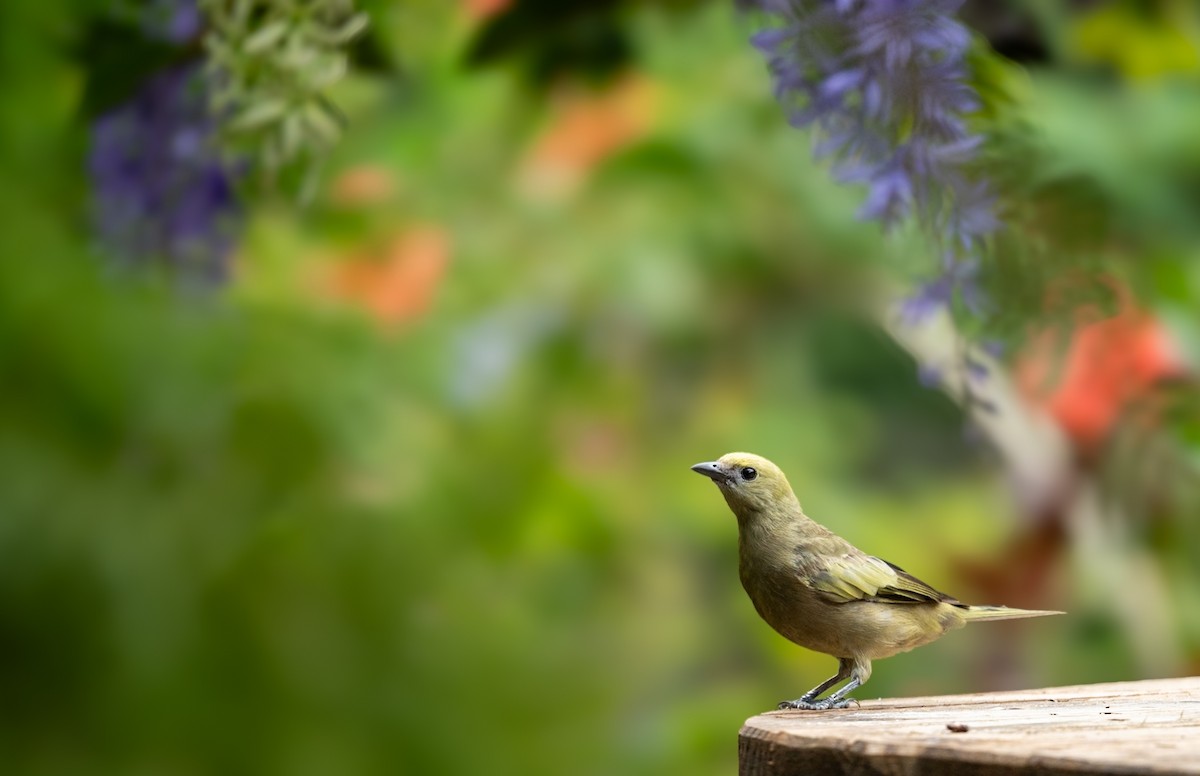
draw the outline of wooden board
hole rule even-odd
[[[745,776],[781,776],[795,774],[973,774],[977,776],[1012,776],[1023,773],[1200,774],[1200,677],[1091,685],[984,694],[861,701],[861,707],[824,711],[774,711],[748,719],[739,736],[740,775]]]

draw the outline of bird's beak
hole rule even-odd
[[[703,462],[692,466],[691,470],[707,477],[711,479],[718,484],[729,480],[729,475],[719,463],[715,462]]]

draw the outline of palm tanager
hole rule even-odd
[[[904,652],[933,641],[969,621],[1014,619],[1056,614],[1061,612],[969,605],[939,591],[895,565],[865,553],[805,515],[785,475],[774,463],[757,455],[736,452],[691,468],[715,482],[739,523],[739,577],[758,614],[781,635],[799,645],[838,658],[838,672],[797,699],[780,703],[779,708],[802,709],[844,708],[852,701],[847,694],[866,683],[871,674],[871,661]],[[844,681],[843,687],[820,699],[821,695]]]

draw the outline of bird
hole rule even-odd
[[[857,702],[848,695],[865,684],[872,674],[872,661],[902,653],[935,640],[970,621],[1016,619],[1060,614],[1064,612],[966,604],[936,589],[896,565],[862,551],[806,515],[782,470],[768,459],[750,453],[736,452],[690,467],[715,482],[738,521],[740,581],[759,615],[777,632],[797,645],[838,658],[838,672],[796,699],[780,702],[779,709],[821,710],[846,707]],[[841,683],[841,688],[820,697]]]

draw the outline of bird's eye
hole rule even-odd
[[[740,470],[741,478],[746,481],[754,480],[758,476],[758,472],[753,467],[745,467]]]

